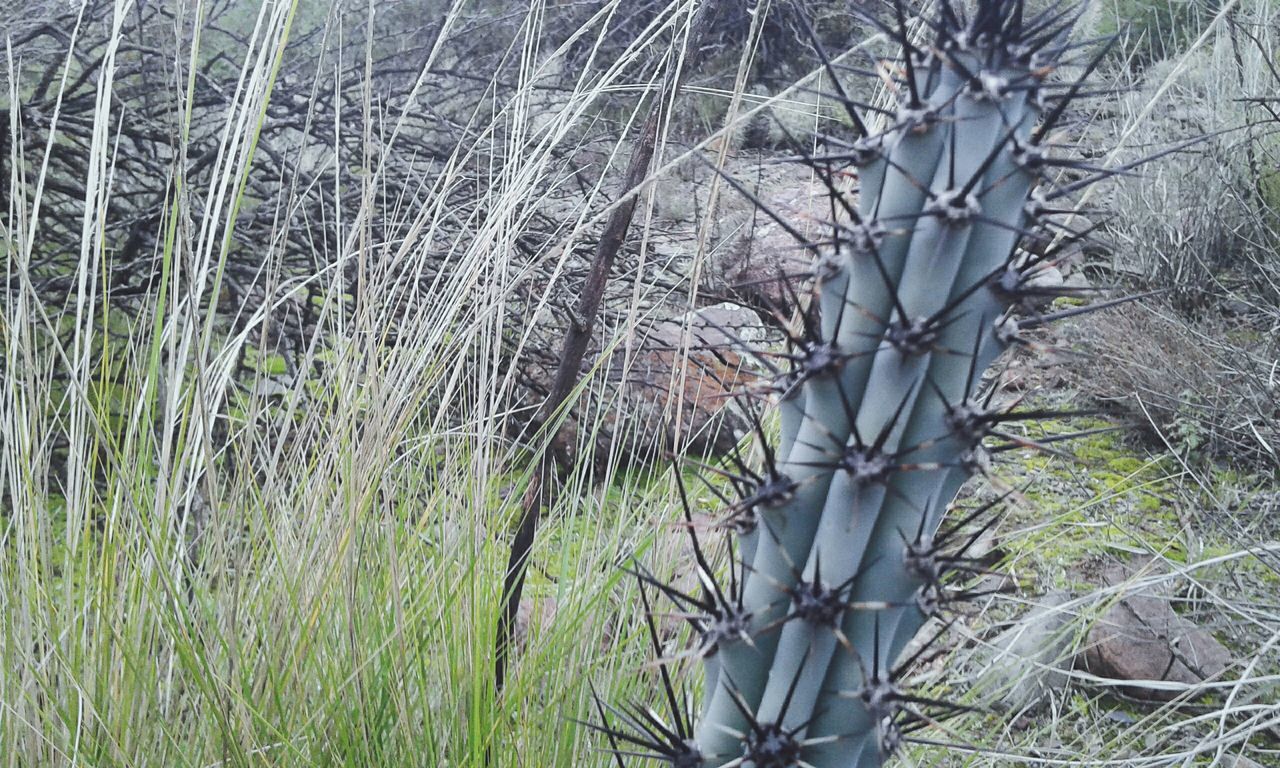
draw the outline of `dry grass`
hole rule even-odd
[[[1134,424],[1146,430],[1150,437],[1167,436],[1185,458],[1195,462],[1221,461],[1227,464],[1274,469],[1280,466],[1280,380],[1280,350],[1275,333],[1220,319],[1187,320],[1167,306],[1137,302],[1078,322],[1078,347],[1089,352],[1080,355],[1074,381],[1083,391],[1128,413]]]

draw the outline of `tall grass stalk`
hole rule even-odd
[[[172,173],[157,232],[159,273],[134,317],[105,308],[103,279],[120,121],[129,119],[113,96],[113,56],[101,65],[74,287],[60,306],[42,305],[30,278],[31,264],[40,258],[48,147],[33,147],[21,134],[23,63],[7,50],[7,108],[13,132],[0,237],[5,256],[0,483],[0,766],[480,765],[487,752],[497,765],[583,765],[584,737],[567,723],[589,716],[586,676],[627,687],[644,639],[612,618],[618,560],[651,544],[667,501],[640,483],[617,483],[607,499],[584,494],[548,519],[549,549],[566,555],[537,562],[534,595],[558,602],[554,624],[529,630],[523,661],[500,702],[492,694],[492,645],[506,530],[522,482],[520,452],[503,435],[510,374],[497,362],[504,303],[527,275],[508,268],[507,258],[545,191],[563,182],[563,151],[605,93],[648,88],[632,79],[689,17],[674,1],[615,60],[589,68],[548,108],[539,85],[566,57],[568,45],[544,51],[543,15],[535,6],[506,54],[519,60],[520,82],[512,99],[480,101],[439,174],[424,179],[419,199],[378,203],[380,158],[395,150],[400,118],[366,89],[363,125],[334,125],[335,132],[360,132],[366,149],[358,167],[336,177],[363,190],[358,207],[331,211],[343,250],[331,267],[304,279],[282,274],[278,260],[287,228],[305,226],[296,188],[268,202],[246,199],[245,180],[268,118],[275,79],[303,5],[261,4],[238,50],[238,75],[219,85],[232,91],[210,172],[190,177],[191,106],[211,84],[194,73],[207,52],[202,5],[182,7],[170,81],[153,85],[174,96]],[[295,299],[308,282],[327,288],[300,370],[282,393],[235,382],[240,351],[270,331],[271,310]],[[239,216],[262,204],[275,207],[276,235],[260,244],[262,307],[230,310],[218,301]],[[597,188],[539,257],[558,277],[599,209]],[[594,49],[626,8],[612,2],[574,35]],[[398,289],[442,250],[448,264],[409,302]],[[451,210],[448,193],[474,180],[476,168],[491,170],[474,205]],[[128,50],[123,27],[133,4],[122,0],[113,7],[112,50]],[[350,313],[342,270],[356,270],[363,301]],[[431,99],[427,62],[405,106]],[[444,47],[462,2],[449,9],[436,49]],[[252,313],[228,334],[227,311]],[[460,219],[466,238],[446,236],[449,218]],[[326,35],[352,34],[330,13]],[[398,236],[381,241],[372,236],[375,220]],[[79,75],[68,56],[62,84]],[[387,346],[390,332],[415,343]],[[60,141],[54,113],[48,145]]]

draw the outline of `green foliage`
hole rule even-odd
[[[1135,68],[1139,69],[1184,50],[1201,34],[1220,9],[1223,0],[1103,0],[1099,5],[1095,32],[1101,36],[1120,35],[1123,40],[1116,57],[1129,60]]]

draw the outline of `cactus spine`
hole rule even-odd
[[[1056,319],[1030,309],[1039,291],[1030,279],[1054,253],[1029,258],[1018,246],[1042,231],[1052,203],[1106,173],[1072,161],[1049,158],[1046,138],[1081,85],[1048,80],[1058,62],[1077,53],[1066,39],[1075,9],[1058,6],[1027,16],[1020,0],[978,0],[971,15],[945,0],[927,22],[925,44],[911,42],[901,0],[891,21],[879,26],[902,50],[893,70],[899,102],[879,132],[867,131],[863,107],[837,92],[862,135],[819,158],[804,157],[829,184],[837,216],[824,243],[802,243],[816,254],[817,317],[791,340],[790,369],[778,373],[783,435],[760,471],[744,471],[731,515],[739,552],[728,586],[717,585],[699,549],[705,595],[696,598],[644,577],[694,618],[707,668],[706,706],[696,727],[678,713],[672,726],[650,713],[620,713],[632,728],[601,730],[683,768],[706,766],[856,768],[880,765],[903,738],[904,724],[935,703],[908,695],[897,684],[894,661],[925,622],[953,599],[940,580],[965,559],[947,551],[959,538],[960,525],[943,526],[944,515],[966,477],[984,470],[1003,436],[1001,425],[1021,415],[994,409],[978,392],[983,371],[1028,327]],[[856,205],[833,179],[852,166],[861,180]],[[1067,185],[1055,180],[1062,168],[1076,175]],[[846,72],[827,61],[834,81]]]

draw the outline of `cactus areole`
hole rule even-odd
[[[973,568],[962,529],[986,509],[949,524],[945,516],[965,478],[983,471],[1000,450],[1028,444],[1002,431],[1003,424],[1031,414],[994,408],[982,375],[1003,350],[1024,340],[1024,331],[1081,309],[1037,315],[1032,276],[1054,260],[1053,247],[1032,256],[1018,246],[1048,230],[1047,216],[1105,171],[1059,156],[1045,141],[1084,82],[1062,80],[1058,64],[1071,63],[1088,78],[1098,60],[1067,38],[1077,8],[1058,5],[1031,15],[1016,0],[979,0],[970,12],[947,0],[919,20],[899,0],[890,19],[872,21],[901,51],[896,60],[874,64],[897,98],[896,109],[880,109],[856,103],[839,84],[857,69],[824,58],[837,100],[861,135],[854,140],[826,139],[823,155],[801,157],[829,187],[834,215],[820,241],[802,238],[781,213],[769,212],[815,255],[813,311],[784,354],[758,355],[777,374],[765,395],[781,409],[782,435],[766,446],[764,469],[741,468],[723,527],[735,543],[728,585],[718,584],[700,550],[698,558],[706,599],[680,593],[645,576],[641,588],[656,586],[693,617],[707,674],[701,718],[686,716],[664,669],[671,719],[646,709],[614,710],[621,724],[600,726],[620,755],[640,753],[681,766],[860,768],[881,765],[914,731],[956,708],[903,690],[900,673],[913,659],[898,658],[926,622],[966,595],[943,583],[947,574]],[[837,182],[853,171],[860,180],[855,194]],[[1047,231],[1058,241],[1076,236],[1061,228]]]

